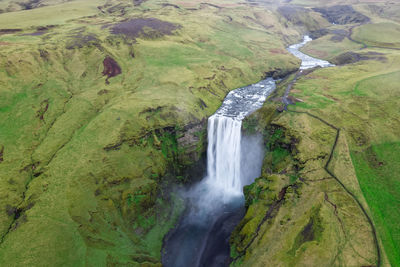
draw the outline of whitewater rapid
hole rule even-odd
[[[301,63],[300,70],[303,70],[313,68],[318,66],[323,68],[326,67],[336,66],[325,60],[318,59],[305,54],[298,50],[309,42],[313,39],[307,35],[303,37],[303,41],[300,43],[289,46],[287,50],[302,61]]]

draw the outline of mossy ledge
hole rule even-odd
[[[233,259],[232,266],[262,266],[276,264],[283,266],[305,265],[322,266],[342,265],[347,266],[380,264],[379,248],[376,249],[376,241],[375,230],[363,208],[327,170],[337,139],[337,132],[330,125],[305,114],[287,112],[281,113],[276,111],[280,104],[275,102],[270,102],[245,120],[244,125],[245,130],[262,132],[265,138],[266,152],[261,177],[245,188],[247,214],[231,235],[231,255]]]

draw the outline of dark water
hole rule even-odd
[[[162,260],[164,267],[230,266],[230,248],[229,243],[230,235],[243,217],[245,212],[244,203],[243,186],[253,182],[255,178],[260,177],[264,152],[263,139],[261,135],[246,136],[241,133],[242,120],[248,115],[261,107],[268,96],[275,88],[275,82],[271,77],[257,83],[231,91],[215,114],[208,119],[207,174],[199,184],[181,193],[186,202],[186,213],[182,215],[181,220],[175,229],[168,234],[164,241]]]
[[[180,193],[185,200],[186,206],[186,211],[181,217],[179,224],[165,237],[162,258],[163,266],[170,267],[225,266],[229,266],[230,262],[230,247],[229,242],[230,236],[245,214],[244,197],[242,190],[233,195],[231,191],[227,191],[222,188],[216,187],[212,180],[209,183],[206,177],[196,185]],[[241,173],[240,177],[243,186],[252,183],[256,177],[260,176],[261,169],[264,152],[262,135],[254,135],[248,136],[242,135],[241,142]]]
[[[163,266],[169,267],[206,266],[229,266],[230,262],[230,252],[229,239],[232,232],[243,217],[245,212],[244,200],[239,197],[226,204],[220,203],[215,203],[216,205],[220,204],[221,206],[215,209],[210,214],[204,214],[205,216],[200,222],[194,222],[189,214],[185,214],[182,218],[177,228],[168,235],[165,240],[165,246],[162,257]]]

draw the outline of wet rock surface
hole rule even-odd
[[[247,115],[260,108],[268,96],[275,88],[275,82],[272,78],[268,78],[257,83],[231,91],[226,97],[224,102],[215,114],[231,117],[235,117],[241,120]]]

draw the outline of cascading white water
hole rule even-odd
[[[225,193],[231,195],[242,194],[242,186],[240,165],[241,161],[241,129],[242,121],[237,119],[218,115],[214,115],[209,118],[208,123],[208,139],[207,162],[207,183],[213,185],[216,189],[221,190]]]
[[[299,50],[301,48],[313,39],[307,35],[305,36],[304,37],[303,42],[296,44],[294,44],[288,47],[288,51],[295,56],[300,59],[301,59],[301,63],[300,70],[303,70],[313,68],[318,66],[323,68],[325,67],[329,67],[336,66],[327,61],[312,57],[303,53]]]
[[[219,197],[218,201],[223,201],[224,203],[233,197],[243,196],[242,190],[244,185],[246,184],[246,180],[241,169],[244,162],[241,157],[242,153],[242,141],[241,132],[242,120],[248,115],[261,107],[267,97],[275,88],[275,81],[270,78],[258,83],[237,89],[229,93],[225,99],[222,105],[213,116],[208,119],[208,138],[207,161],[207,176],[203,183],[207,188],[208,199],[213,198],[217,195]],[[251,177],[252,180],[257,177]]]

